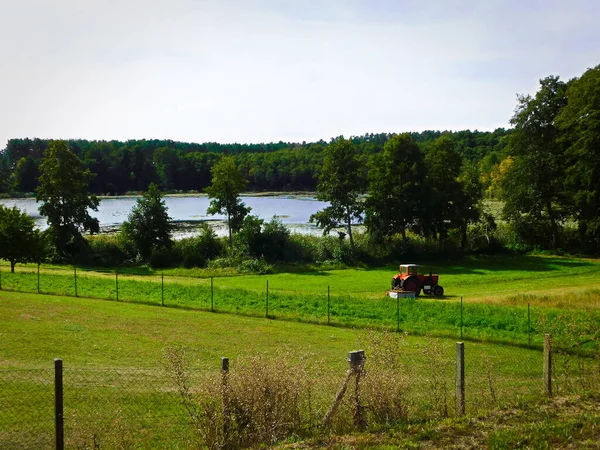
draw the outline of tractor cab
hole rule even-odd
[[[398,291],[414,292],[416,297],[422,292],[427,295],[443,296],[443,288],[438,283],[439,275],[431,272],[427,273],[421,265],[415,264],[403,264],[399,266],[399,273],[392,278],[392,290]]]

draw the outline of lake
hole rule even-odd
[[[329,205],[327,202],[318,201],[314,197],[298,195],[277,195],[275,196],[241,196],[242,201],[252,209],[251,213],[267,221],[275,216],[279,219],[293,232],[313,234],[320,234],[321,230],[314,225],[309,223],[310,215]],[[164,200],[168,208],[168,214],[175,222],[183,222],[190,226],[180,228],[176,234],[176,238],[195,234],[193,224],[202,221],[209,221],[219,235],[227,235],[227,230],[223,222],[227,218],[221,215],[209,216],[205,213],[209,204],[208,196],[165,196]],[[102,231],[107,232],[113,231],[123,223],[136,202],[137,197],[127,197],[101,198],[98,212],[90,211],[92,216],[98,218]],[[2,199],[0,203],[10,207],[15,206],[36,219],[36,224],[42,229],[47,228],[46,219],[39,214],[38,210],[39,204],[32,198],[26,199]]]

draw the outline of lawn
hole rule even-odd
[[[356,269],[237,276],[201,277],[202,271],[177,269],[165,272],[163,284],[162,273],[146,270],[137,274],[77,269],[77,284],[73,268],[62,266],[43,266],[40,273],[39,292],[106,299],[192,309],[211,310],[249,316],[263,317],[351,327],[367,327],[476,340],[485,340],[540,345],[546,332],[551,332],[564,341],[574,336],[558,336],[568,331],[568,326],[557,329],[556,323],[576,323],[583,342],[600,324],[600,262],[595,260],[536,256],[505,256],[495,257],[464,258],[458,263],[448,262],[430,267],[439,274],[447,295],[443,299],[421,298],[415,301],[403,300],[399,303],[386,297],[385,293],[396,268]],[[17,291],[38,292],[37,266],[18,266],[15,274],[2,271],[2,288]]]
[[[410,420],[454,414],[455,341],[395,333],[384,335],[364,330],[249,317],[140,304],[102,301],[92,299],[6,292],[0,293],[0,413],[0,446],[9,447],[17,441],[25,448],[47,447],[52,437],[52,359],[62,357],[65,370],[65,413],[67,439],[71,446],[92,446],[97,439],[103,446],[126,446],[133,442],[152,447],[164,446],[166,442],[179,442],[182,449],[192,445],[194,438],[188,425],[189,420],[170,377],[163,367],[165,349],[176,347],[185,349],[193,386],[206,376],[219,381],[220,357],[231,357],[231,370],[234,375],[258,355],[269,361],[297,365],[305,371],[312,387],[312,414],[318,418],[324,413],[343,379],[348,351],[364,348],[367,355],[367,371],[375,376],[393,348],[400,362],[396,369],[402,377]],[[467,411],[473,414],[516,402],[541,398],[542,355],[540,350],[472,342],[466,344]],[[562,373],[577,373],[579,365],[569,360],[569,364],[557,362],[556,383],[560,390],[570,387]],[[348,403],[343,405],[340,416],[351,421]],[[594,361],[586,361],[586,372]]]

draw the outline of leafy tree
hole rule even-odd
[[[515,113],[510,122],[516,127],[509,140],[509,150],[513,158],[512,163],[503,180],[502,187],[502,197],[505,203],[504,214],[506,218],[517,226],[521,223],[536,227],[539,231],[548,227],[553,249],[559,246],[560,223],[568,216],[568,200],[565,194],[564,181],[566,163],[563,146],[559,142],[559,132],[555,125],[557,117],[567,102],[566,91],[567,85],[554,76],[540,80],[540,88],[534,97],[528,95],[519,97]]]
[[[39,171],[36,163],[30,155],[19,160],[14,170],[13,177],[13,187],[15,191],[27,193],[34,192],[38,184]]]
[[[361,215],[365,209],[359,195],[366,189],[366,180],[364,164],[360,159],[355,145],[349,140],[340,137],[332,142],[324,151],[323,164],[318,178],[317,199],[330,202],[329,206],[311,216],[310,221],[323,228],[326,235],[330,230],[343,224],[347,231],[352,250],[354,251],[354,242],[352,232],[352,222],[362,220]]]
[[[47,217],[51,238],[58,252],[63,255],[75,241],[81,241],[81,231],[88,231],[93,234],[99,232],[99,223],[97,219],[90,216],[88,209],[97,211],[99,202],[96,196],[88,192],[90,183],[94,175],[88,170],[84,170],[78,157],[70,150],[66,141],[52,141],[46,150],[40,168],[39,186],[36,191],[36,200],[43,203],[39,208],[40,214]]]
[[[456,212],[454,216],[454,224],[460,229],[461,235],[461,247],[466,249],[467,241],[467,232],[469,224],[478,222],[482,217],[483,206],[482,202],[483,196],[483,186],[480,173],[475,164],[470,161],[464,161],[458,180],[460,187],[454,205]],[[487,221],[485,222],[491,222],[487,216],[483,218]]]
[[[450,229],[457,228],[465,228],[468,218],[462,216],[467,212],[470,205],[463,191],[459,178],[462,162],[462,158],[456,150],[453,140],[447,135],[442,135],[434,144],[426,155],[424,163],[427,171],[425,187],[421,201],[421,230],[424,235],[430,237],[437,237],[440,243],[443,243]]]
[[[385,143],[383,153],[374,157],[369,174],[369,194],[366,201],[366,225],[368,229],[374,236],[387,237],[400,233],[406,240],[406,231],[417,223],[420,213],[420,205],[423,200],[424,167],[423,160],[423,155],[417,144],[409,134],[395,135]]]
[[[247,183],[241,172],[237,169],[234,158],[230,156],[224,156],[219,162],[214,165],[211,171],[212,177],[212,184],[205,189],[211,201],[207,211],[208,215],[222,214],[226,214],[229,232],[229,238],[230,248],[233,247],[232,233],[238,231],[241,227],[245,217],[249,213],[250,209],[240,200],[239,195],[243,190]]]
[[[46,252],[45,240],[42,234],[35,227],[34,220],[25,213],[15,207],[11,208],[6,207],[0,204],[0,258],[10,261],[11,267],[11,272],[14,272],[14,268],[17,263],[36,262],[41,262]]]
[[[586,243],[591,246],[600,251],[600,91],[600,65],[586,71],[581,77],[570,82],[566,95],[569,103],[561,110],[556,119],[556,124],[563,135],[560,142],[566,146],[565,156],[567,161],[566,180],[567,193],[573,200],[581,234]]]
[[[171,234],[172,228],[166,205],[163,199],[163,196],[155,184],[151,183],[148,190],[137,201],[129,215],[127,221],[123,222],[122,229],[123,237],[128,241],[132,243],[134,248],[143,260],[148,260],[154,250],[170,248],[172,245]]]

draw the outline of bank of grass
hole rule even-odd
[[[572,324],[580,331],[580,339],[571,339],[573,345],[589,340],[595,329],[600,328],[600,262],[593,260],[536,256],[467,258],[456,263],[432,266],[432,270],[439,273],[447,294],[443,299],[423,298],[397,302],[385,296],[389,281],[396,268],[325,270],[302,273],[213,277],[211,286],[211,278],[194,276],[198,271],[170,270],[162,274],[147,269],[132,273],[101,272],[78,269],[77,274],[77,295],[84,297],[117,300],[117,283],[119,301],[192,309],[211,310],[242,315],[301,321],[350,327],[354,326],[393,330],[399,329],[417,333],[460,338],[462,325],[462,337],[467,339],[500,341],[526,345],[541,345],[543,333],[571,333],[569,326],[557,328],[556,322]],[[39,292],[64,295],[75,295],[75,274],[71,266],[41,266]],[[2,288],[15,291],[38,292],[37,266],[18,266],[15,275],[2,270]],[[464,295],[462,317],[459,292]]]
[[[273,370],[260,376],[271,376],[285,365],[291,383],[301,383],[302,406],[309,394],[311,408],[300,410],[305,421],[295,438],[307,438],[320,433],[313,425],[321,420],[345,377],[347,351],[363,348],[367,353],[366,377],[363,385],[365,401],[386,411],[387,391],[396,396],[388,402],[400,407],[400,416],[389,423],[369,414],[369,432],[399,429],[408,425],[427,428],[428,421],[454,417],[455,340],[444,339],[315,325],[129,303],[104,302],[92,299],[4,292],[0,293],[0,379],[2,406],[0,413],[0,446],[7,448],[16,441],[26,448],[41,448],[52,442],[52,358],[62,357],[65,373],[66,438],[72,447],[146,447],[163,448],[177,443],[179,448],[194,448],[198,436],[189,425],[191,418],[180,402],[180,395],[168,372],[162,368],[165,353],[174,348],[185,349],[191,390],[195,397],[211,394],[219,406],[218,391],[208,389],[220,383],[220,356],[231,357],[231,377],[240,377],[239,394],[255,385],[241,382],[256,375],[256,361],[269,362]],[[542,398],[542,355],[539,350],[483,343],[468,342],[466,346],[467,412],[474,416],[521,402],[536,402]],[[580,388],[593,389],[600,387],[595,378],[584,379],[582,374],[597,373],[592,359],[573,360],[565,357],[556,361],[555,388],[564,393]],[[342,404],[330,431],[336,434],[354,432],[350,400]]]

